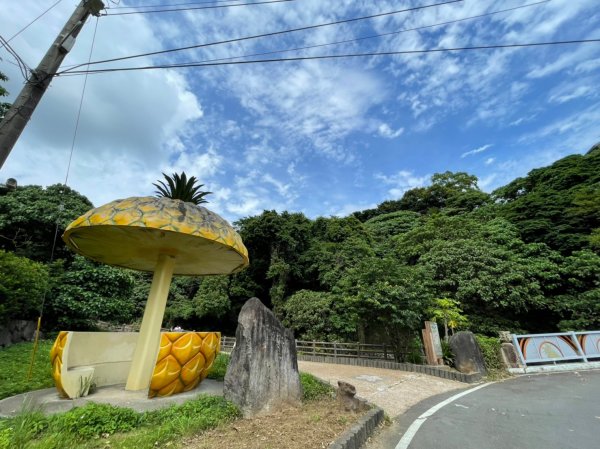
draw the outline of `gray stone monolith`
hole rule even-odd
[[[302,393],[298,369],[295,341],[292,332],[284,327],[271,311],[263,305],[259,299],[251,298],[243,306],[238,317],[238,326],[236,332],[236,343],[231,355],[230,363],[224,381],[224,397],[237,405],[245,417],[269,413],[284,405],[300,405]]]
[[[479,346],[472,332],[461,331],[451,336],[449,343],[454,355],[454,363],[455,367],[460,373],[471,374],[478,372],[482,375],[486,375],[487,373],[483,356]]]

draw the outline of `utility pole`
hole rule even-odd
[[[78,35],[90,14],[98,17],[105,6],[102,0],[82,0],[79,4],[35,70],[32,71],[25,85],[0,124],[0,169],[7,158],[52,80],[53,74],[56,73],[65,57],[72,48]]]

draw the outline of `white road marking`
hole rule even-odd
[[[424,424],[428,417],[429,417],[445,406],[460,398],[496,382],[490,382],[459,393],[435,405],[422,414],[412,423],[404,434],[399,442],[394,449],[408,449],[409,446],[420,427]]]
[[[460,404],[455,404],[456,408],[457,407],[468,409],[470,407]]]

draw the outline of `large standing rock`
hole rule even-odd
[[[482,375],[488,374],[485,367],[484,359],[479,346],[472,332],[466,332],[462,331],[455,334],[451,337],[449,343],[454,355],[454,360],[455,368],[462,373],[469,374],[478,372]]]
[[[224,382],[224,397],[239,406],[245,417],[261,414],[266,414],[284,404],[300,405],[302,393],[298,369],[295,342],[292,332],[284,327],[271,311],[264,306],[257,298],[250,298],[242,308],[239,315],[235,346],[232,352],[229,366]]]

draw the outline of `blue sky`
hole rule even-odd
[[[111,73],[89,76],[68,184],[89,197],[97,205],[120,197],[152,194],[152,182],[164,172],[184,171],[201,179],[214,194],[208,206],[231,221],[269,209],[303,212],[310,217],[348,214],[400,196],[408,189],[427,184],[432,173],[450,170],[476,174],[486,192],[568,154],[587,151],[600,137],[600,43],[592,44],[398,56]],[[228,39],[435,3],[420,1],[297,0],[285,3],[170,13],[100,17],[92,60],[96,60]],[[600,38],[600,6],[597,0],[552,0],[545,3],[487,17],[350,43],[275,55],[288,56],[402,50]],[[466,0],[457,3],[355,23],[109,64],[102,67],[188,62],[327,43],[441,23],[532,3],[527,1]],[[53,184],[64,180],[83,80],[81,76],[56,78],[4,167],[1,177],[16,177],[21,184]],[[34,67],[78,1],[65,0],[10,43],[29,65]],[[6,39],[56,1],[29,0],[4,4],[0,27]],[[89,20],[64,65],[85,62],[89,53],[95,21]],[[12,78],[6,87],[15,95],[24,81],[4,49],[0,51],[0,69]],[[184,3],[179,0],[121,1],[119,6]]]

